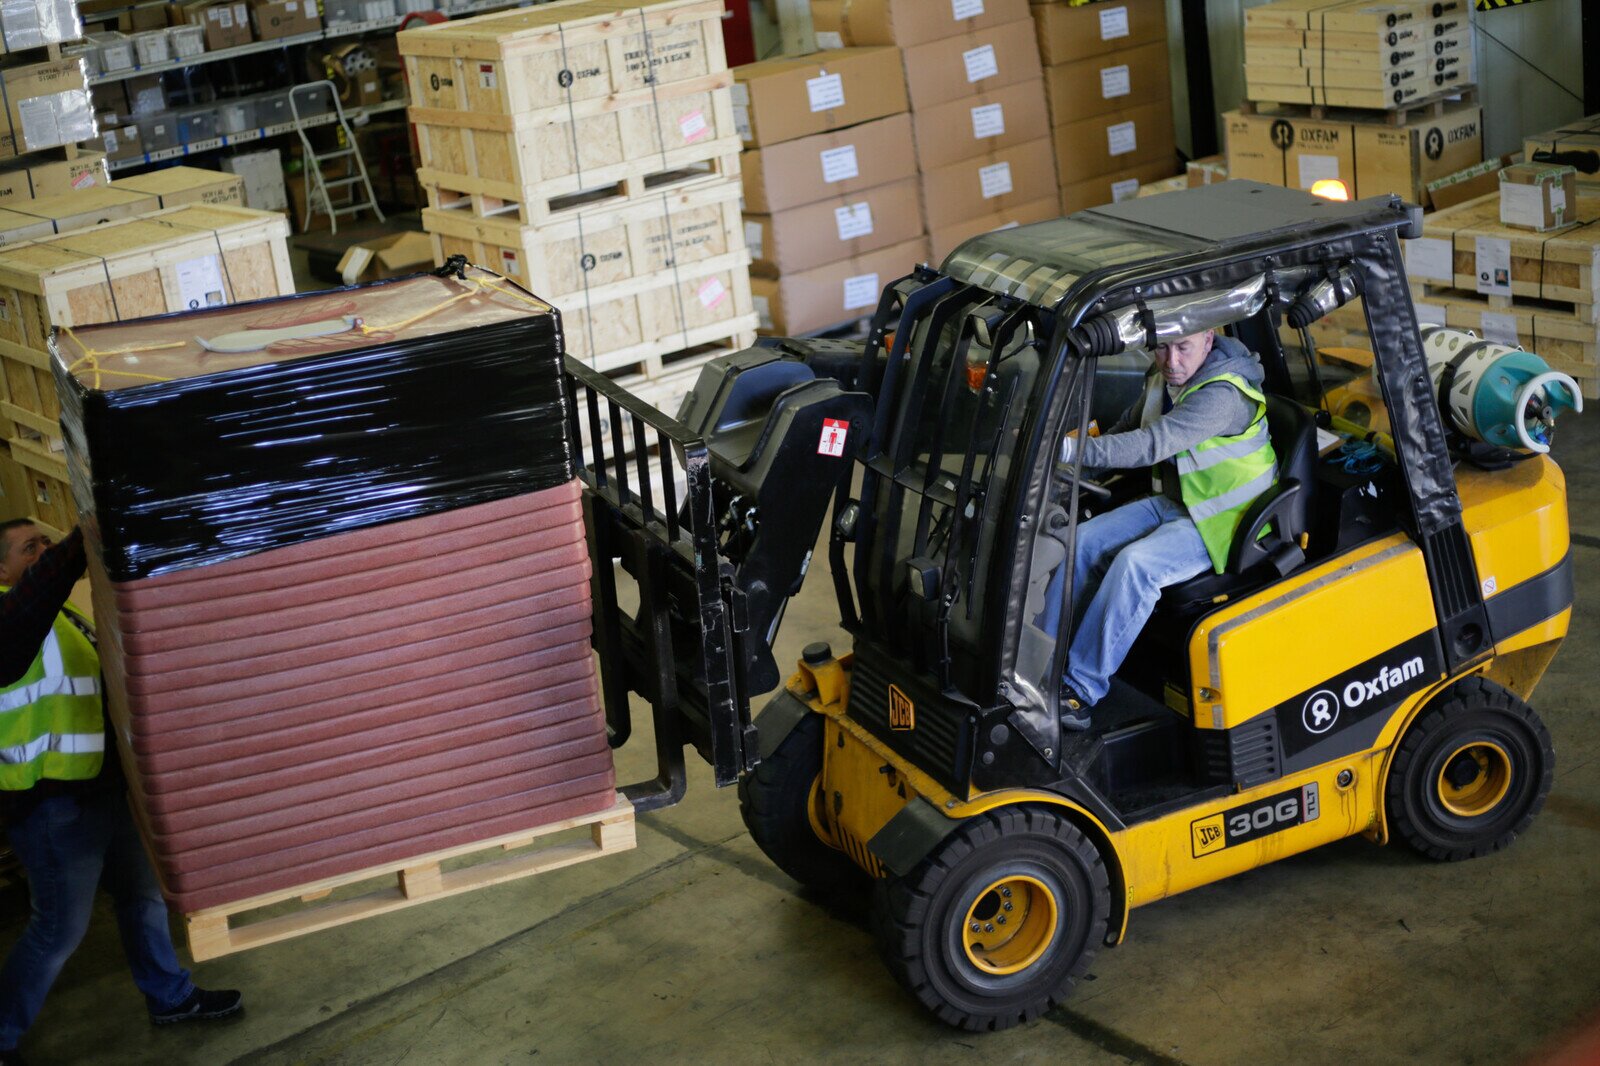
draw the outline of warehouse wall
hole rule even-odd
[[[1485,111],[1486,153],[1498,154],[1520,150],[1522,134],[1548,129],[1582,115],[1582,80],[1581,11],[1584,0],[1540,0],[1478,15],[1477,71],[1479,84],[1492,87],[1483,96]],[[1236,107],[1244,92],[1242,30],[1243,11],[1267,0],[1207,0],[1206,8],[1216,105],[1219,113]],[[1183,46],[1180,0],[1167,0],[1169,32],[1174,66],[1174,103],[1179,147],[1188,154],[1192,148]],[[1537,70],[1511,54],[1512,50],[1537,66]],[[1218,147],[1223,146],[1221,122],[1217,127]]]

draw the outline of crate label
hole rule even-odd
[[[1453,283],[1453,245],[1450,240],[1425,237],[1404,241],[1406,273],[1413,279],[1429,279],[1443,282],[1448,285]]]
[[[735,104],[732,108],[733,117],[736,131],[743,141],[753,140],[753,136],[748,108],[741,105]]]
[[[1298,184],[1301,189],[1310,189],[1318,180],[1340,180],[1339,160],[1337,156],[1321,154],[1303,153],[1298,158]]]
[[[971,108],[971,116],[974,139],[981,139],[1003,135],[1005,131],[1003,105],[998,103]]]
[[[753,302],[758,318],[758,328],[773,330],[774,326],[771,314],[770,300],[767,296],[758,294],[753,296]]]
[[[1486,340],[1512,347],[1520,347],[1517,328],[1517,320],[1515,314],[1509,314],[1485,311],[1481,313],[1481,333]]]
[[[758,223],[746,220],[743,225],[745,243],[753,259],[764,259],[763,236],[763,227]]]
[[[207,255],[177,263],[176,271],[180,302],[183,309],[191,310],[221,305],[227,302],[219,260],[216,255]]]
[[[1127,199],[1135,198],[1138,194],[1141,182],[1136,178],[1131,178],[1111,183],[1110,189],[1114,203],[1121,202]]]
[[[1127,6],[1119,6],[1102,10],[1099,14],[1099,23],[1101,40],[1111,40],[1129,36],[1130,32]]]
[[[70,182],[71,186],[74,190],[92,187],[97,184],[95,170],[90,169],[72,178]]]
[[[479,63],[478,68],[478,83],[480,88],[488,90],[495,90],[498,84],[496,68],[493,63]]]
[[[840,147],[821,151],[819,155],[824,181],[830,183],[856,178],[860,175],[855,145],[845,145]]]
[[[734,104],[745,107],[749,106],[750,100],[748,87],[745,83],[739,82],[735,82],[731,87],[730,92],[730,96]]]
[[[679,118],[678,123],[685,143],[692,143],[709,136],[710,130],[702,110],[695,110]]]
[[[520,276],[520,267],[517,252],[511,249],[501,249],[500,257],[501,261],[501,273],[510,276]]]
[[[999,70],[996,55],[993,45],[983,45],[983,46],[963,52],[963,61],[968,82],[974,82],[995,76]]]
[[[806,84],[810,111],[814,113],[841,107],[846,103],[841,75],[824,73],[815,78],[807,79]]]
[[[1510,240],[1501,238],[1477,237],[1475,243],[1476,291],[1484,294],[1508,296],[1512,295],[1510,269]]]
[[[818,454],[834,457],[843,457],[849,426],[849,421],[830,418],[824,418],[819,443]]]
[[[1563,185],[1555,184],[1550,187],[1549,196],[1551,212],[1560,222],[1560,216],[1564,214],[1566,207],[1566,199]]]
[[[1099,71],[1103,99],[1110,99],[1131,94],[1131,86],[1130,67],[1125,64],[1116,66],[1103,68]]]
[[[1419,302],[1414,304],[1414,313],[1419,326],[1434,325],[1442,326],[1447,325],[1445,307]]]
[[[864,201],[839,207],[834,210],[839,240],[846,241],[869,235],[873,232],[874,228],[870,204]]]
[[[817,31],[815,35],[816,43],[819,49],[830,50],[841,49],[845,46],[841,33],[832,31]]]
[[[1500,186],[1499,207],[1499,218],[1502,223],[1539,230],[1544,229],[1545,203],[1542,187],[1535,185],[1529,185],[1503,181]]]
[[[1115,156],[1134,152],[1137,148],[1136,124],[1131,121],[1112,125],[1107,128],[1108,148],[1109,155]]]
[[[952,16],[957,21],[980,17],[985,13],[984,0],[951,0],[952,6]]]
[[[988,199],[1010,193],[1013,189],[1012,177],[1009,162],[1002,162],[980,168],[979,173],[981,191],[983,198]]]
[[[720,279],[713,277],[705,281],[697,288],[696,293],[697,298],[704,308],[708,310],[713,309],[724,300],[728,298],[728,291]]]
[[[878,302],[880,287],[878,274],[875,272],[846,278],[843,282],[843,306],[845,310],[855,310],[863,307],[874,306]]]

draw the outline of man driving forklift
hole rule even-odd
[[[1223,573],[1237,526],[1251,503],[1277,481],[1277,464],[1268,432],[1261,362],[1240,342],[1209,329],[1158,345],[1141,394],[1105,435],[1063,438],[1061,462],[1074,462],[1080,452],[1084,467],[1119,469],[1151,467],[1153,493],[1090,518],[1079,527],[1073,573],[1074,624],[1059,696],[1061,728],[1082,732],[1091,726],[1090,709],[1106,695],[1111,679],[1150,616],[1164,588],[1199,575],[1209,566]],[[1053,638],[1059,634],[1067,565],[1065,559],[1049,581],[1040,627]]]

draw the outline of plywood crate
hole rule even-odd
[[[1526,350],[1537,354],[1554,369],[1567,373],[1577,380],[1586,398],[1600,399],[1600,325],[1576,321],[1570,314],[1519,304],[1503,309],[1490,307],[1463,294],[1428,291],[1413,285],[1413,298],[1421,323],[1437,322],[1442,316],[1444,325],[1470,331],[1479,336],[1508,342],[1513,329],[1516,343]]]
[[[29,219],[34,223],[45,222],[50,224],[53,233],[66,233],[159,210],[160,204],[157,196],[103,184],[63,194],[43,197],[15,203],[10,210]],[[31,231],[36,226],[29,224],[23,228]],[[15,243],[4,238],[0,238],[5,243]]]
[[[113,186],[121,190],[156,196],[162,209],[197,204],[242,205],[244,180],[241,175],[186,166],[175,166],[143,174],[117,179]]]
[[[662,272],[647,279],[639,290],[605,300],[585,299],[581,293],[556,304],[561,313],[567,353],[604,372],[623,370],[655,377],[678,353],[701,345],[744,346],[757,325],[748,275],[748,254],[742,252],[737,266],[718,266],[711,261]]]

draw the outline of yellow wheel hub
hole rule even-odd
[[[1475,741],[1458,747],[1442,764],[1437,783],[1438,794],[1441,802],[1448,811],[1460,817],[1468,818],[1480,816],[1492,810],[1508,793],[1512,777],[1511,761],[1507,751],[1498,744],[1485,741]]]
[[[963,928],[963,947],[970,962],[981,971],[997,975],[1008,975],[1022,971],[1037,961],[1051,944],[1059,924],[1059,905],[1054,893],[1041,881],[1024,875],[1012,875],[994,881],[981,892],[967,911]]]

